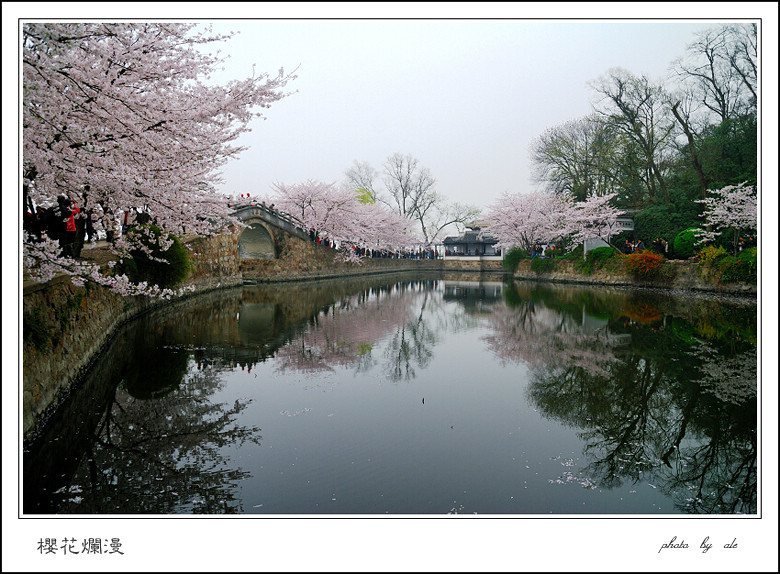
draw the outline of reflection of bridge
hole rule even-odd
[[[253,203],[235,206],[234,216],[247,225],[240,234],[238,241],[238,251],[240,259],[274,259],[278,257],[278,232],[285,232],[305,240],[309,239],[308,234],[295,223],[290,216],[278,211],[264,203],[258,204]]]

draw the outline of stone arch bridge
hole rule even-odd
[[[309,240],[307,232],[300,228],[288,215],[262,203],[235,206],[235,210],[233,215],[248,226],[239,232],[238,243],[238,254],[239,260],[260,260],[277,259],[280,254],[280,247],[283,242],[281,234],[289,234],[303,240]]]

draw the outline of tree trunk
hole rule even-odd
[[[76,217],[75,220],[76,232],[76,236],[72,247],[73,251],[73,256],[76,258],[80,257],[81,252],[84,244],[84,239],[86,227],[86,219]]]
[[[664,197],[664,201],[666,205],[670,205],[671,201],[668,193],[668,189],[665,181],[661,173],[654,160],[652,160],[650,165],[652,174],[658,182]]]
[[[676,102],[672,108],[672,112],[680,124],[687,138],[692,157],[693,166],[699,180],[701,188],[701,198],[706,200],[707,184],[702,167],[699,161],[694,141],[693,135],[688,124],[682,117],[677,109],[681,102]]]

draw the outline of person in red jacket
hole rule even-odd
[[[76,207],[75,202],[71,201],[69,210],[69,213],[66,218],[65,241],[64,252],[65,256],[74,257],[74,248],[77,232],[75,220],[75,215],[80,212],[80,208]]]

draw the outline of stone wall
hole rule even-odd
[[[241,276],[238,261],[238,235],[234,233],[206,238],[201,237],[185,238],[185,244],[190,250],[190,260],[193,269],[187,281],[199,291],[228,286],[234,284],[241,284]]]
[[[474,257],[465,258],[454,258],[443,260],[443,270],[448,271],[488,273],[493,273],[504,272],[502,261],[490,259],[478,259]]]
[[[277,257],[273,259],[244,259],[240,261],[239,268],[245,282],[292,281],[341,277],[415,270],[436,271],[444,269],[444,261],[425,259],[417,260],[381,258],[362,258],[360,263],[345,262],[340,253],[327,247],[276,230],[272,230],[277,249]]]
[[[144,312],[168,303],[147,297],[124,297],[106,288],[90,283],[82,287],[75,287],[67,276],[59,276],[46,283],[24,284],[23,295],[22,418],[24,435],[28,436],[67,395],[69,390],[122,324]],[[226,235],[208,238],[185,238],[184,242],[191,250],[192,271],[185,284],[193,289],[184,296],[190,296],[211,290],[243,284],[238,269],[236,235]]]
[[[756,295],[757,291],[756,285],[736,284],[722,284],[715,282],[704,273],[699,265],[692,261],[682,260],[666,260],[659,278],[652,280],[639,280],[617,269],[608,270],[600,269],[589,275],[584,275],[575,269],[576,261],[560,259],[555,261],[555,269],[550,272],[537,273],[531,270],[531,260],[521,260],[513,276],[517,280],[536,280],[569,283],[660,288],[672,290],[701,291],[714,293]]]

